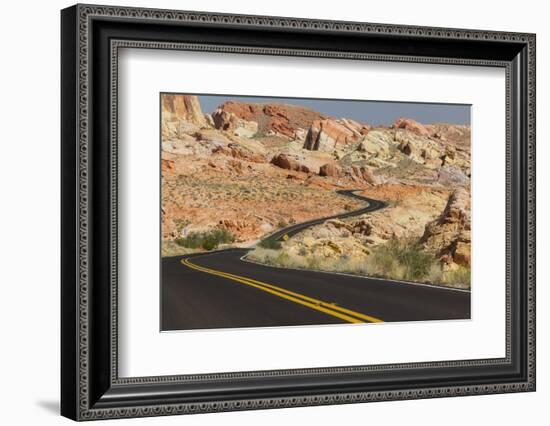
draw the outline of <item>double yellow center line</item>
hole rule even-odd
[[[338,318],[350,323],[379,322],[383,322],[382,320],[371,316],[340,307],[332,303],[329,303],[316,299],[279,287],[249,278],[200,266],[193,263],[188,258],[180,260],[182,264],[192,269],[218,276],[253,287],[271,294]]]

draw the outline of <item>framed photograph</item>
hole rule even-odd
[[[164,10],[78,5],[62,10],[62,373],[61,412],[73,420],[86,420],[499,393],[535,390],[535,35],[528,34]]]

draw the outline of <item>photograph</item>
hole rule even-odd
[[[455,412],[456,425],[475,422],[480,410],[496,413],[499,424],[519,424],[543,406],[536,336],[549,321],[537,321],[537,240],[545,241],[535,219],[545,181],[537,186],[537,149],[537,76],[547,75],[537,48],[550,42],[545,15],[526,5],[494,14],[494,4],[453,9],[403,2],[385,11],[356,3],[324,10],[298,4],[204,4],[191,0],[182,11],[165,4],[123,6],[88,4],[66,5],[47,20],[44,5],[33,25],[55,42],[50,52],[42,41],[33,45],[38,58],[21,54],[20,39],[13,43],[22,71],[60,55],[47,76],[33,80],[15,66],[5,68],[17,76],[9,86],[16,100],[8,103],[17,118],[8,126],[9,182],[20,199],[6,204],[14,219],[5,221],[18,244],[4,244],[19,259],[7,287],[24,290],[8,299],[13,307],[7,316],[28,322],[28,330],[13,326],[14,333],[56,343],[49,357],[36,365],[48,376],[49,396],[32,382],[40,411],[51,410],[57,400],[61,416],[77,421],[164,417],[163,422],[187,420],[169,416],[211,413],[208,420],[232,415],[238,424],[281,424],[280,409],[302,407],[290,423],[306,424],[324,408],[332,425],[367,408],[350,405],[368,403],[369,419],[426,425],[426,403],[435,422]],[[38,239],[49,248],[24,256],[37,232],[58,232]],[[53,100],[54,106],[30,115],[29,99]],[[60,292],[43,284],[48,268],[59,275]],[[34,164],[20,151],[31,144],[38,155]],[[59,239],[58,260],[50,259],[50,242]],[[60,135],[60,150],[47,143],[57,131]],[[40,341],[14,354],[35,353]],[[29,288],[21,279],[31,282],[38,293],[28,298]],[[22,405],[15,405],[14,416],[31,411]],[[61,312],[47,324],[44,311]],[[25,140],[21,129],[41,130]],[[52,208],[51,218],[42,218],[44,206]],[[60,192],[56,195],[44,190],[46,184]],[[31,230],[32,238],[22,238],[22,230]],[[28,181],[29,190],[22,190],[20,179]],[[43,330],[56,326],[57,337]],[[17,374],[14,383],[29,386]]]
[[[253,96],[161,92],[160,97],[160,149],[161,331],[255,327],[303,326],[470,319],[471,263],[471,104]]]

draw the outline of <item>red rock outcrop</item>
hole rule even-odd
[[[342,125],[353,132],[356,137],[367,135],[370,130],[371,130],[371,126],[366,124],[362,124],[350,119],[347,119],[343,118],[341,119],[336,121]]]
[[[340,167],[336,165],[331,163],[328,163],[321,166],[319,172],[319,176],[339,177],[342,173],[342,171]]]
[[[303,172],[308,174],[311,170],[305,165],[302,164],[297,160],[288,156],[282,153],[277,155],[272,158],[271,163],[272,164],[283,169]]]
[[[404,129],[411,132],[415,133],[421,136],[430,136],[430,130],[425,126],[412,119],[406,118],[400,118],[396,120],[392,127],[396,129]]]
[[[173,160],[163,159],[165,158],[161,159],[161,167],[162,173],[170,173],[174,171],[175,165]]]
[[[377,185],[380,183],[379,180],[372,172],[368,167],[364,166],[352,166],[346,169],[346,174],[351,177],[355,180],[361,180],[372,185]]]
[[[470,149],[471,129],[469,125],[462,125],[442,123],[436,123],[425,127],[432,130],[432,137],[433,137],[443,142],[457,146],[464,147],[469,150]]]
[[[331,152],[340,147],[348,145],[350,142],[358,140],[361,135],[360,131],[351,126],[347,121],[345,125],[340,121],[332,119],[327,119],[323,120],[317,120],[312,123],[309,129],[303,146],[304,149]]]
[[[253,121],[258,123],[258,131],[263,134],[273,134],[285,137],[289,139],[295,139],[297,130],[308,128],[314,120],[318,120],[326,118],[326,116],[310,109],[297,105],[281,104],[275,103],[265,104],[245,103],[233,101],[227,101],[219,107],[220,112],[231,113],[236,117],[248,121]]]
[[[215,128],[233,133],[238,136],[253,137],[258,130],[258,124],[254,121],[250,121],[240,118],[233,113],[218,108],[211,116]]]

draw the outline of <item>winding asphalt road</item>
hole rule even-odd
[[[162,259],[161,326],[162,331],[200,329],[357,323],[465,319],[470,319],[470,292],[418,284],[306,270],[283,269],[254,263],[242,259],[250,249],[246,248],[234,248],[223,250],[172,257]],[[264,241],[280,241],[331,218],[348,218],[384,208],[387,204],[381,201],[359,196],[352,190],[342,190],[340,194],[368,202],[367,207],[341,214],[317,219],[290,226],[271,234]]]

